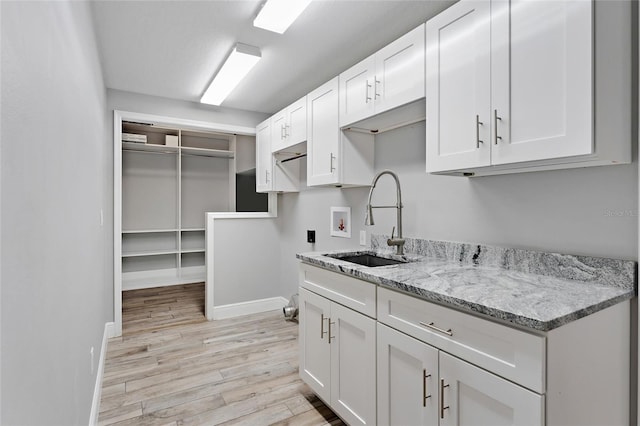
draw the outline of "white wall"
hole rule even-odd
[[[2,127],[1,132],[1,195],[2,299],[1,316],[2,424],[84,424],[88,423],[97,368],[91,373],[89,350],[94,347],[97,365],[105,322],[111,319],[110,284],[104,279],[110,275],[104,263],[106,227],[100,227],[100,210],[107,203],[105,157],[109,149],[106,137],[106,96],[87,2],[3,2],[1,8]]]

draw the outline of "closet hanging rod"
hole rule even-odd
[[[304,154],[300,154],[293,157],[288,158],[283,160],[279,160],[279,163],[283,163],[291,161],[302,158],[307,156],[307,153],[302,153]]]

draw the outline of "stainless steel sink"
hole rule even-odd
[[[326,255],[334,258],[341,260],[369,267],[373,267],[386,266],[404,263],[406,263],[405,261],[376,256],[376,255],[366,253],[364,254],[344,255],[334,254]]]

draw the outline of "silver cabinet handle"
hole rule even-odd
[[[288,130],[290,127],[290,125],[285,124],[284,127],[284,138],[286,139],[290,136],[290,132]]]
[[[324,323],[325,319],[328,320],[329,320],[329,318],[325,318],[323,313],[322,315],[321,313],[321,334],[320,338],[323,339],[325,334],[327,334],[327,331],[324,331]]]
[[[328,322],[328,343],[331,344],[331,339],[335,339],[335,336],[332,336],[331,333],[331,325],[336,323],[330,320],[330,318],[327,318]]]
[[[445,410],[451,408],[448,406],[445,407],[444,402],[444,389],[450,386],[449,385],[449,384],[445,385],[444,381],[441,377],[440,382],[440,419],[444,419],[444,412]]]
[[[423,368],[423,407],[426,407],[427,399],[431,397],[431,394],[427,395],[427,378],[431,377],[431,374],[427,374],[427,370]]]
[[[450,327],[447,331],[434,325],[435,323],[433,322],[429,323],[419,322],[419,324],[423,326],[439,332],[445,334],[449,336],[453,336],[453,333],[451,328]]]
[[[281,124],[281,140],[285,138],[284,131],[285,131],[284,127],[285,126]]]
[[[335,157],[331,151],[330,156],[330,172],[333,173],[335,171],[334,162]]]
[[[377,98],[381,96],[378,91],[378,85],[382,82],[376,78],[374,81],[375,86],[374,91],[374,97]]]
[[[369,94],[369,90],[371,87],[370,83],[369,85],[369,81],[367,78],[366,82],[365,99],[365,103],[367,103],[368,104],[371,99],[372,101],[372,99]]]
[[[265,183],[269,183],[270,181],[269,175],[269,171],[265,170]]]
[[[479,149],[481,143],[485,143],[481,140],[480,141],[480,136],[479,131],[480,133],[479,127],[483,125],[483,121],[482,123],[479,119],[479,115],[476,115],[476,148]]]
[[[497,109],[495,109],[494,112],[494,137],[495,135],[494,144],[496,145],[498,144],[498,140],[502,140],[502,136],[498,136],[498,123],[499,119],[501,122],[502,118],[498,116]]]

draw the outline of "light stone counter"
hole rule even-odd
[[[317,252],[297,254],[297,258],[304,262],[403,292],[434,302],[499,319],[534,330],[548,331],[628,299],[635,297],[637,263],[632,261],[569,255],[460,243],[407,239],[405,247],[406,255],[400,258],[408,263],[378,267],[367,267],[330,257],[324,254],[371,253],[398,259],[386,245],[386,237],[373,236],[371,250]]]

